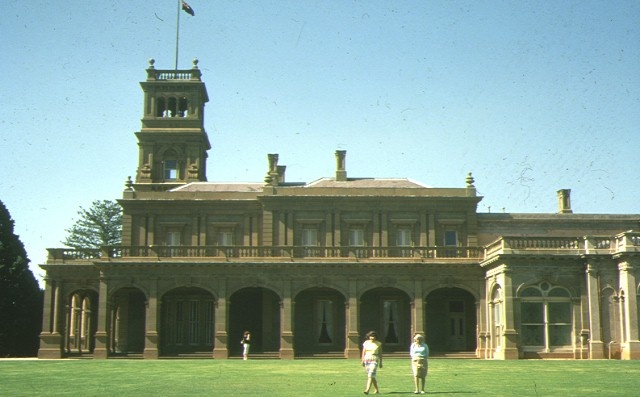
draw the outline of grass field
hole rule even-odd
[[[367,376],[357,360],[322,359],[285,361],[274,360],[119,360],[0,360],[0,396],[248,396],[252,395],[285,397],[292,396],[361,396]],[[429,365],[427,388],[429,394],[460,396],[472,395],[481,396],[640,396],[640,361],[565,361],[547,360],[490,361],[463,359],[431,359]],[[409,360],[387,359],[377,375],[382,395],[414,395]]]

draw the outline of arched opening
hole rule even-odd
[[[160,97],[156,98],[156,111],[155,116],[158,117],[168,117],[168,113],[167,108],[166,101],[164,97]]]
[[[92,290],[77,290],[69,296],[67,307],[67,312],[65,328],[65,350],[69,355],[77,354],[92,353],[95,346],[95,335],[97,328],[97,316],[98,312],[97,308],[98,298],[98,294]]]
[[[181,287],[166,293],[162,298],[160,341],[162,355],[194,354],[199,353],[211,353],[213,349],[214,327],[214,298],[212,294],[202,289],[194,287]]]
[[[183,96],[179,98],[178,103],[178,117],[187,117],[188,115],[188,102],[187,98]]]
[[[140,353],[144,352],[145,340],[146,298],[143,292],[135,288],[128,287],[118,290],[113,296],[111,301],[110,318],[110,329],[109,333],[110,341],[109,345],[111,354],[117,354],[125,355],[131,353]]]
[[[477,314],[475,300],[472,294],[462,288],[440,288],[428,294],[425,307],[426,340],[432,352],[448,352],[475,351],[477,344],[476,332],[477,324]]]
[[[408,351],[411,341],[411,328],[410,301],[409,297],[405,292],[395,288],[375,288],[364,293],[361,298],[360,311],[360,325],[359,332],[362,337],[369,331],[374,330],[378,333],[378,338],[383,344],[383,352],[404,352]]]
[[[268,289],[260,287],[244,288],[232,294],[230,298],[229,323],[229,356],[241,356],[242,348],[240,343],[244,331],[248,331],[252,334],[251,352],[255,353],[268,352],[278,352],[280,348],[280,299],[276,293]]]
[[[294,338],[294,345],[297,356],[312,355],[318,353],[338,352],[343,354],[345,347],[345,298],[340,292],[329,288],[310,288],[301,292],[296,296],[295,303],[294,317],[295,321],[294,326],[295,333]]]

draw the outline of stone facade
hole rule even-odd
[[[130,179],[119,202],[123,209],[123,244],[95,250],[50,249],[46,265],[44,317],[39,358],[57,358],[87,355],[97,359],[122,356],[150,358],[206,356],[221,359],[240,355],[242,331],[253,332],[252,353],[288,359],[308,356],[357,358],[364,333],[376,329],[387,353],[406,354],[413,333],[424,332],[434,354],[464,353],[483,359],[553,358],[640,358],[638,288],[640,280],[640,250],[639,215],[588,215],[572,213],[569,189],[558,191],[558,214],[477,213],[478,196],[470,173],[461,188],[432,188],[408,179],[348,178],[345,151],[336,151],[336,175],[311,182],[287,182],[278,154],[269,154],[264,183],[207,183],[206,160],[210,144],[204,128],[204,106],[209,97],[195,61],[192,69],[178,71],[147,68],[147,80],[141,83],[144,94],[142,129],[136,133],[139,144],[139,163],[135,181]]]

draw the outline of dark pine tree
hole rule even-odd
[[[28,267],[29,261],[23,244],[14,233],[14,222],[4,203],[0,200],[0,357],[15,357],[36,356],[38,349],[42,320],[43,294],[34,275]]]

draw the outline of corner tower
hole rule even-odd
[[[205,84],[201,80],[201,71],[197,68],[198,60],[194,59],[192,68],[187,70],[159,70],[154,67],[155,60],[151,59],[147,70],[147,80],[140,83],[144,94],[144,106],[141,131],[136,132],[139,149],[139,162],[135,182],[137,190],[148,184],[150,190],[166,190],[189,182],[206,181],[206,166],[207,152],[211,147],[204,125],[204,105],[209,100]]]

